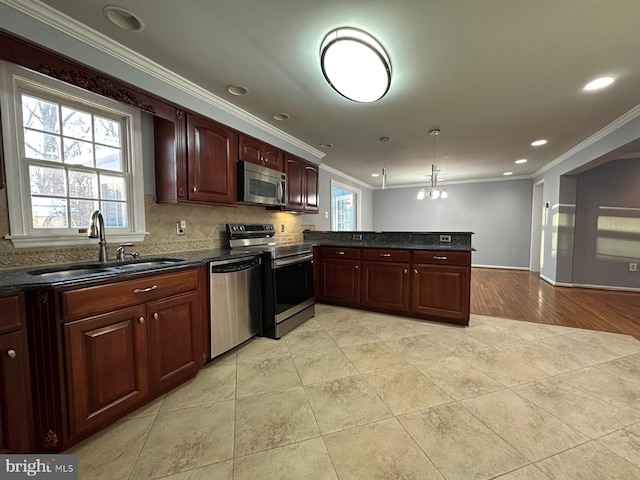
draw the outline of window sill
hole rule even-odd
[[[4,238],[11,241],[15,248],[63,247],[76,246],[91,246],[97,243],[97,239],[87,238],[86,235],[68,235],[26,236],[6,235]],[[106,234],[106,239],[108,244],[117,244],[130,242],[133,243],[141,243],[149,232],[129,232],[131,233]]]

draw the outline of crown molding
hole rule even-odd
[[[636,106],[606,126],[549,163],[542,167],[532,175],[536,177],[556,166],[610,134],[636,118],[640,115],[640,105]],[[634,158],[638,156],[636,153]]]
[[[374,189],[374,187],[364,182],[325,164],[319,164],[319,168],[333,174],[341,177],[342,178],[351,182],[372,190]]]
[[[0,2],[104,53],[177,89],[246,123],[255,127],[296,147],[318,159],[323,159],[325,153],[303,142],[248,112],[215,95],[191,81],[168,69],[106,36],[84,25],[72,18],[37,0],[0,0]]]

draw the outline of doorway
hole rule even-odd
[[[544,262],[544,253],[543,249],[544,243],[544,224],[546,220],[544,202],[543,204],[544,188],[544,180],[533,185],[532,210],[531,240],[530,257],[530,271],[535,272],[540,272]]]

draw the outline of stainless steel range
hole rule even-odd
[[[231,249],[256,250],[264,252],[262,292],[263,313],[261,335],[277,339],[284,335],[315,315],[313,283],[313,259],[311,244],[276,245],[274,240],[275,230],[273,224],[227,224],[227,232]]]

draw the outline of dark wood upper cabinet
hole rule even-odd
[[[290,154],[286,154],[287,194],[287,204],[284,210],[305,213],[318,213],[318,189],[319,173],[318,166],[305,161]]]
[[[284,152],[279,149],[254,138],[243,134],[239,134],[238,143],[238,159],[279,171],[285,171]]]
[[[156,195],[158,203],[171,203],[184,202],[227,205],[236,205],[236,195],[237,133],[227,127],[207,118],[177,110],[174,118],[170,119],[158,117],[154,118],[155,136],[156,174]]]
[[[0,128],[0,189],[5,188],[6,181],[6,177],[4,163],[4,151],[3,142],[2,129]],[[2,113],[0,110],[0,126],[2,125]]]

